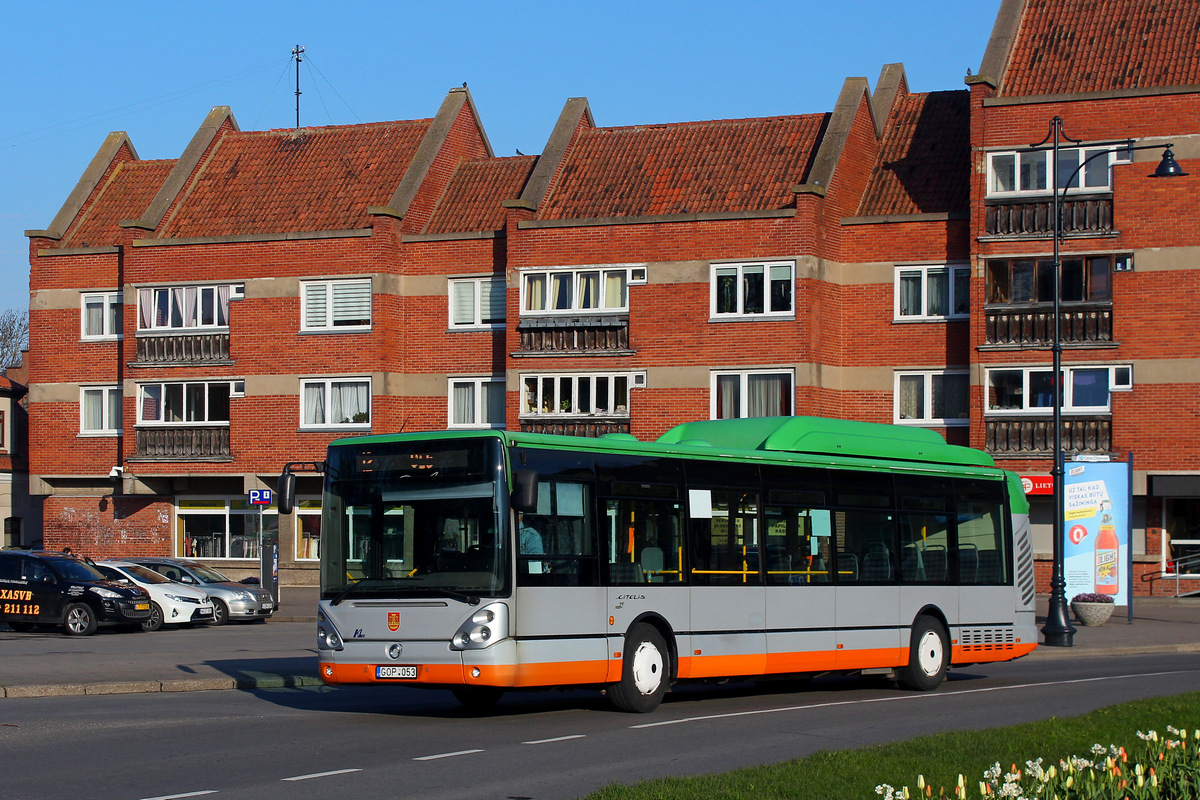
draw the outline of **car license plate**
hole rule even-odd
[[[207,615],[212,615],[212,608],[202,608],[198,610],[198,614],[202,616]]]
[[[376,666],[376,679],[415,679],[417,676],[417,666]]]
[[[150,607],[148,603],[139,603],[135,605],[135,609],[140,611],[145,610],[149,610]]]
[[[260,608],[263,610],[271,610],[273,607],[273,603],[270,601],[265,601],[260,604]]]

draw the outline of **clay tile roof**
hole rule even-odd
[[[969,203],[969,91],[963,90],[906,95],[897,100],[895,109],[886,124],[879,158],[859,211],[862,216],[966,211]]]
[[[175,164],[175,160],[126,161],[114,169],[107,182],[85,208],[81,217],[74,222],[60,242],[60,247],[80,247],[113,245],[122,242],[123,230],[116,224],[123,220],[140,218]]]
[[[1001,96],[1022,96],[1200,84],[1200,3],[1195,0],[1029,0],[1001,82]]]
[[[173,238],[359,229],[371,226],[368,206],[387,206],[429,126],[430,119],[345,126],[227,133],[220,139],[160,235]]]
[[[565,156],[560,175],[538,214],[543,219],[583,219],[765,210],[792,207],[795,198],[789,188],[804,181],[827,114],[582,130]]]
[[[451,233],[473,231],[492,231],[502,229],[505,223],[505,209],[501,204],[501,200],[518,198],[537,160],[537,156],[517,156],[513,157],[481,159],[461,163],[451,178],[444,194],[427,225],[426,233]]]

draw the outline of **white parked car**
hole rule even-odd
[[[141,624],[144,631],[158,630],[164,624],[210,623],[214,616],[214,606],[210,597],[201,590],[169,579],[145,566],[123,561],[110,560],[95,564],[96,568],[111,580],[142,587],[151,595],[151,616]]]

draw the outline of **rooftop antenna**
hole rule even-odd
[[[297,45],[292,49],[291,54],[295,60],[295,80],[296,112],[296,122],[295,126],[298,130],[300,126],[300,110],[299,105],[301,92],[299,88],[300,64],[305,49],[302,45]]]

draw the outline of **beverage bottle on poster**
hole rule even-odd
[[[1095,561],[1094,591],[1099,594],[1116,595],[1119,589],[1118,580],[1118,562],[1119,544],[1109,505],[1105,503],[1102,507],[1102,517],[1095,543],[1094,557]]]

